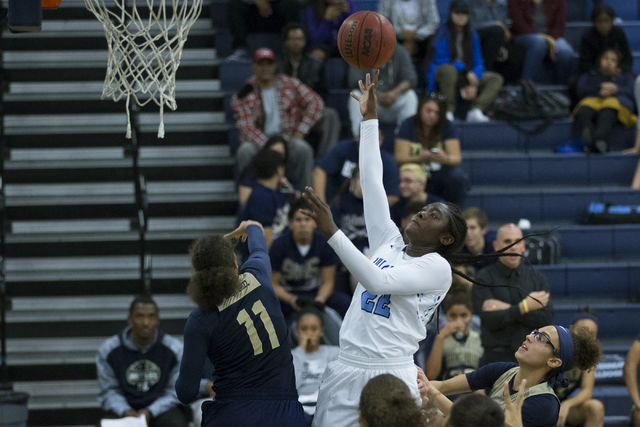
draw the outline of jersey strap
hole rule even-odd
[[[244,273],[239,276],[239,281],[241,282],[239,290],[235,294],[230,297],[225,299],[219,306],[218,304],[218,309],[221,313],[225,309],[232,305],[236,302],[243,298],[256,289],[260,286],[260,282],[250,273]]]

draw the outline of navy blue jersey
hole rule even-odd
[[[560,404],[556,396],[552,394],[539,394],[525,398],[522,408],[522,419],[524,427],[556,427],[560,408]],[[493,387],[494,383],[498,380],[500,376],[510,369],[519,366],[515,363],[501,362],[489,364],[479,368],[476,371],[466,374],[467,381],[472,391]],[[509,390],[510,394],[516,393],[518,386],[514,387],[513,378],[509,383]],[[527,387],[531,387],[528,383]]]
[[[251,224],[247,229],[250,255],[240,270],[241,286],[237,293],[220,304],[216,311],[206,312],[196,309],[190,315],[185,326],[184,341],[185,345],[179,378],[176,385],[177,396],[183,403],[189,403],[196,397],[205,357],[215,366],[214,379],[214,389],[217,399],[239,395],[248,399],[270,392],[297,400],[294,371],[286,324],[277,298],[270,283],[271,269],[265,240],[259,227]]]
[[[329,266],[335,266],[339,259],[329,244],[326,237],[318,230],[314,230],[311,245],[307,254],[303,256],[294,241],[292,231],[288,228],[281,236],[272,243],[269,254],[273,271],[281,273],[280,285],[284,287],[288,292],[305,291],[315,291],[322,285],[321,268]]]
[[[328,153],[319,161],[318,167],[327,173],[326,194],[326,200],[331,201],[345,181],[350,179],[353,169],[358,163],[359,156],[358,141],[351,139],[341,141]],[[393,156],[384,150],[380,150],[383,166],[383,184],[385,191],[388,196],[399,196],[399,174],[398,167]]]
[[[335,222],[356,247],[362,252],[368,251],[368,238],[364,216],[364,207],[362,198],[357,198],[350,192],[346,192],[333,204],[332,211]]]

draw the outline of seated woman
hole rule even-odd
[[[450,5],[450,14],[446,24],[441,26],[436,33],[431,43],[430,61],[426,74],[427,86],[429,91],[438,90],[446,96],[447,118],[452,121],[456,107],[456,92],[458,88],[462,99],[471,101],[471,107],[466,116],[466,120],[470,122],[486,122],[490,119],[483,113],[495,99],[504,80],[502,76],[494,72],[485,71],[478,33],[471,29],[469,18],[469,5],[463,0],[453,0]]]
[[[619,67],[620,53],[612,49],[608,49],[601,53],[599,71],[581,75],[578,82],[577,91],[580,101],[572,114],[574,121],[573,133],[575,137],[581,137],[591,151],[600,153],[608,151],[608,141],[613,125],[618,122],[629,127],[637,124],[637,116],[632,113],[635,109],[634,94],[634,76],[630,73],[623,73]]]
[[[426,191],[453,203],[461,204],[465,197],[465,176],[461,165],[462,159],[459,139],[455,127],[446,118],[445,96],[433,92],[419,101],[417,114],[405,120],[402,124],[395,140],[394,156],[397,163],[401,166],[407,163],[416,163],[421,164],[429,176],[426,187]]]
[[[319,388],[322,380],[322,376],[328,364],[338,358],[340,349],[336,346],[321,344],[324,332],[324,322],[323,317],[319,310],[310,307],[299,312],[295,330],[298,340],[298,346],[292,350],[293,362],[299,399],[303,406],[308,427],[310,427],[315,413]]]
[[[600,68],[599,60],[604,50],[609,49],[615,49],[621,53],[621,58],[619,62],[619,66],[623,73],[632,71],[633,58],[628,41],[623,29],[618,26],[613,25],[615,15],[614,8],[604,3],[594,6],[591,17],[592,26],[584,32],[581,38],[579,50],[579,72],[580,74],[596,71]]]
[[[378,12],[388,18],[394,28],[397,37],[397,41],[403,45],[413,57],[422,59],[426,53],[429,36],[433,35],[437,29],[440,23],[440,19],[435,0],[380,0],[378,3]]]
[[[515,354],[518,363],[494,363],[486,365],[471,373],[459,375],[446,381],[433,381],[425,387],[429,398],[439,399],[439,394],[447,395],[463,393],[487,388],[491,389],[490,396],[501,408],[505,408],[504,392],[506,382],[509,388],[508,392],[513,399],[519,384],[526,380],[525,398],[522,407],[522,422],[524,427],[556,427],[561,405],[552,387],[555,381],[564,381],[562,373],[574,367],[584,370],[594,369],[599,360],[601,352],[601,343],[591,334],[575,333],[559,325],[550,325],[531,332]]]
[[[512,21],[511,30],[516,42],[525,47],[526,51],[522,78],[534,80],[538,79],[538,72],[543,61],[548,57],[554,64],[554,84],[565,84],[572,72],[574,53],[573,49],[563,37],[567,11],[567,0],[518,0],[508,2],[509,17]]]
[[[337,36],[341,25],[348,16],[355,12],[355,10],[351,0],[311,0],[303,13],[303,22],[309,34],[309,47],[311,51],[311,56],[322,61],[327,57],[338,56],[339,52],[337,46]]]

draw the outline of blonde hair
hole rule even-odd
[[[402,165],[400,168],[400,172],[407,171],[408,171],[414,174],[414,175],[418,180],[426,183],[427,179],[427,175],[422,166],[416,163],[409,163]]]

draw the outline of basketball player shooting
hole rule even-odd
[[[445,203],[436,203],[426,206],[411,219],[402,236],[391,218],[382,180],[382,163],[378,141],[378,124],[376,106],[376,92],[378,73],[372,78],[367,74],[365,83],[359,82],[362,97],[351,94],[359,103],[363,117],[359,155],[360,177],[363,192],[365,221],[369,236],[371,259],[363,255],[334,223],[329,206],[320,200],[312,188],[307,187],[304,196],[310,204],[310,209],[300,211],[315,220],[319,230],[329,237],[329,243],[349,270],[359,282],[340,331],[340,357],[327,366],[320,390],[313,427],[356,426],[358,421],[358,406],[361,390],[370,379],[384,373],[390,373],[403,380],[418,401],[417,371],[412,356],[418,349],[418,344],[426,335],[426,325],[451,286],[452,270],[447,258],[457,252],[463,244],[466,234],[466,223],[456,205]]]

